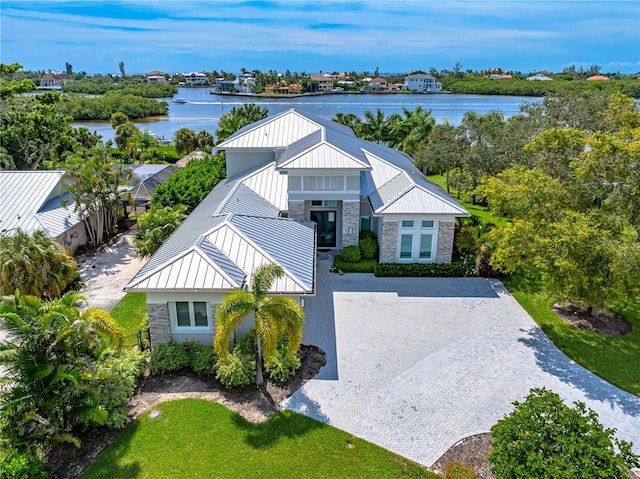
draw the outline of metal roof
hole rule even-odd
[[[28,234],[40,229],[50,236],[55,238],[83,220],[74,211],[75,204],[69,194],[64,190],[63,183],[64,170],[54,170],[52,171],[0,171],[0,231],[11,231],[20,229]],[[69,200],[65,207],[61,204],[64,199]]]
[[[462,207],[443,201],[442,198],[427,190],[418,185],[414,185],[396,198],[379,209],[375,209],[376,213],[391,214],[421,213],[450,215],[457,216],[470,216]]]
[[[294,157],[286,159],[279,164],[278,168],[290,170],[297,169],[338,169],[361,170],[371,168],[368,164],[333,145],[323,141],[307,150]]]
[[[150,200],[157,187],[165,182],[178,168],[171,165],[131,165],[132,171],[132,177],[127,183],[129,192],[134,200]]]

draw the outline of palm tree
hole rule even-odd
[[[2,436],[16,446],[23,447],[34,453],[46,445],[63,441],[80,445],[74,434],[75,429],[92,423],[103,424],[107,417],[107,412],[100,406],[97,392],[91,381],[94,369],[94,363],[109,346],[122,347],[125,333],[107,312],[95,308],[81,311],[75,305],[83,296],[76,294],[66,294],[62,299],[44,303],[38,297],[16,295],[12,297],[5,297],[0,304],[0,319],[11,340],[0,342],[0,363],[5,369],[7,388],[3,394],[0,410],[3,418]]]
[[[175,149],[178,154],[189,153],[195,150],[198,146],[198,142],[196,134],[194,131],[188,128],[180,128],[175,132],[174,137],[174,143]]]
[[[284,275],[284,269],[279,265],[271,263],[260,266],[255,270],[252,280],[252,286],[250,291],[241,290],[232,292],[226,295],[216,310],[216,327],[214,339],[214,348],[221,359],[225,360],[229,354],[229,342],[236,328],[244,318],[253,313],[255,317],[255,324],[256,336],[255,343],[257,376],[256,384],[261,385],[263,381],[262,367],[263,357],[267,362],[275,355],[279,341],[286,335],[288,339],[288,353],[291,358],[299,351],[304,321],[304,312],[298,303],[292,298],[281,296],[267,296],[274,282]]]
[[[13,294],[17,291],[24,295],[32,295],[40,297],[58,298],[77,274],[77,265],[72,256],[60,245],[41,231],[36,231],[31,235],[19,230],[13,236],[0,237],[0,294],[5,295]]]
[[[243,127],[258,121],[267,117],[268,113],[268,109],[255,104],[245,104],[241,107],[235,107],[227,113],[221,116],[215,135],[219,143],[223,141],[230,136]]]

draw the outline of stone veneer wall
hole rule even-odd
[[[353,245],[357,245],[359,241],[360,210],[360,200],[356,201],[342,201],[342,247]],[[352,230],[351,234],[349,231],[350,227]]]
[[[150,332],[152,347],[159,343],[171,341],[172,339],[168,306],[165,302],[164,304],[147,304]]]
[[[455,226],[455,222],[446,222],[440,221],[439,226],[436,257],[436,263],[451,263],[452,257],[454,238]]]
[[[297,220],[305,220],[305,201],[288,201],[288,217]]]
[[[398,221],[391,221],[387,222],[382,219],[383,223],[382,228],[382,238],[379,238],[379,244],[380,248],[379,261],[382,263],[392,263],[396,262],[397,241],[398,233]]]

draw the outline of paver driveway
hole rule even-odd
[[[429,467],[450,447],[464,437],[489,430],[492,425],[512,409],[511,401],[524,399],[531,387],[545,386],[557,392],[568,402],[579,400],[598,413],[603,425],[618,428],[617,437],[634,442],[635,451],[640,453],[640,399],[607,383],[575,363],[558,350],[498,281],[476,278],[376,278],[372,275],[339,275],[328,273],[330,262],[326,259],[318,261],[318,295],[305,300],[306,322],[303,342],[319,345],[327,352],[328,362],[319,374],[286,402],[286,407],[328,423]]]

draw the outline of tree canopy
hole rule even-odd
[[[245,104],[241,107],[235,107],[227,113],[221,116],[216,133],[218,143],[223,141],[237,131],[246,126],[267,117],[268,113],[268,108],[262,108],[255,104]]]

